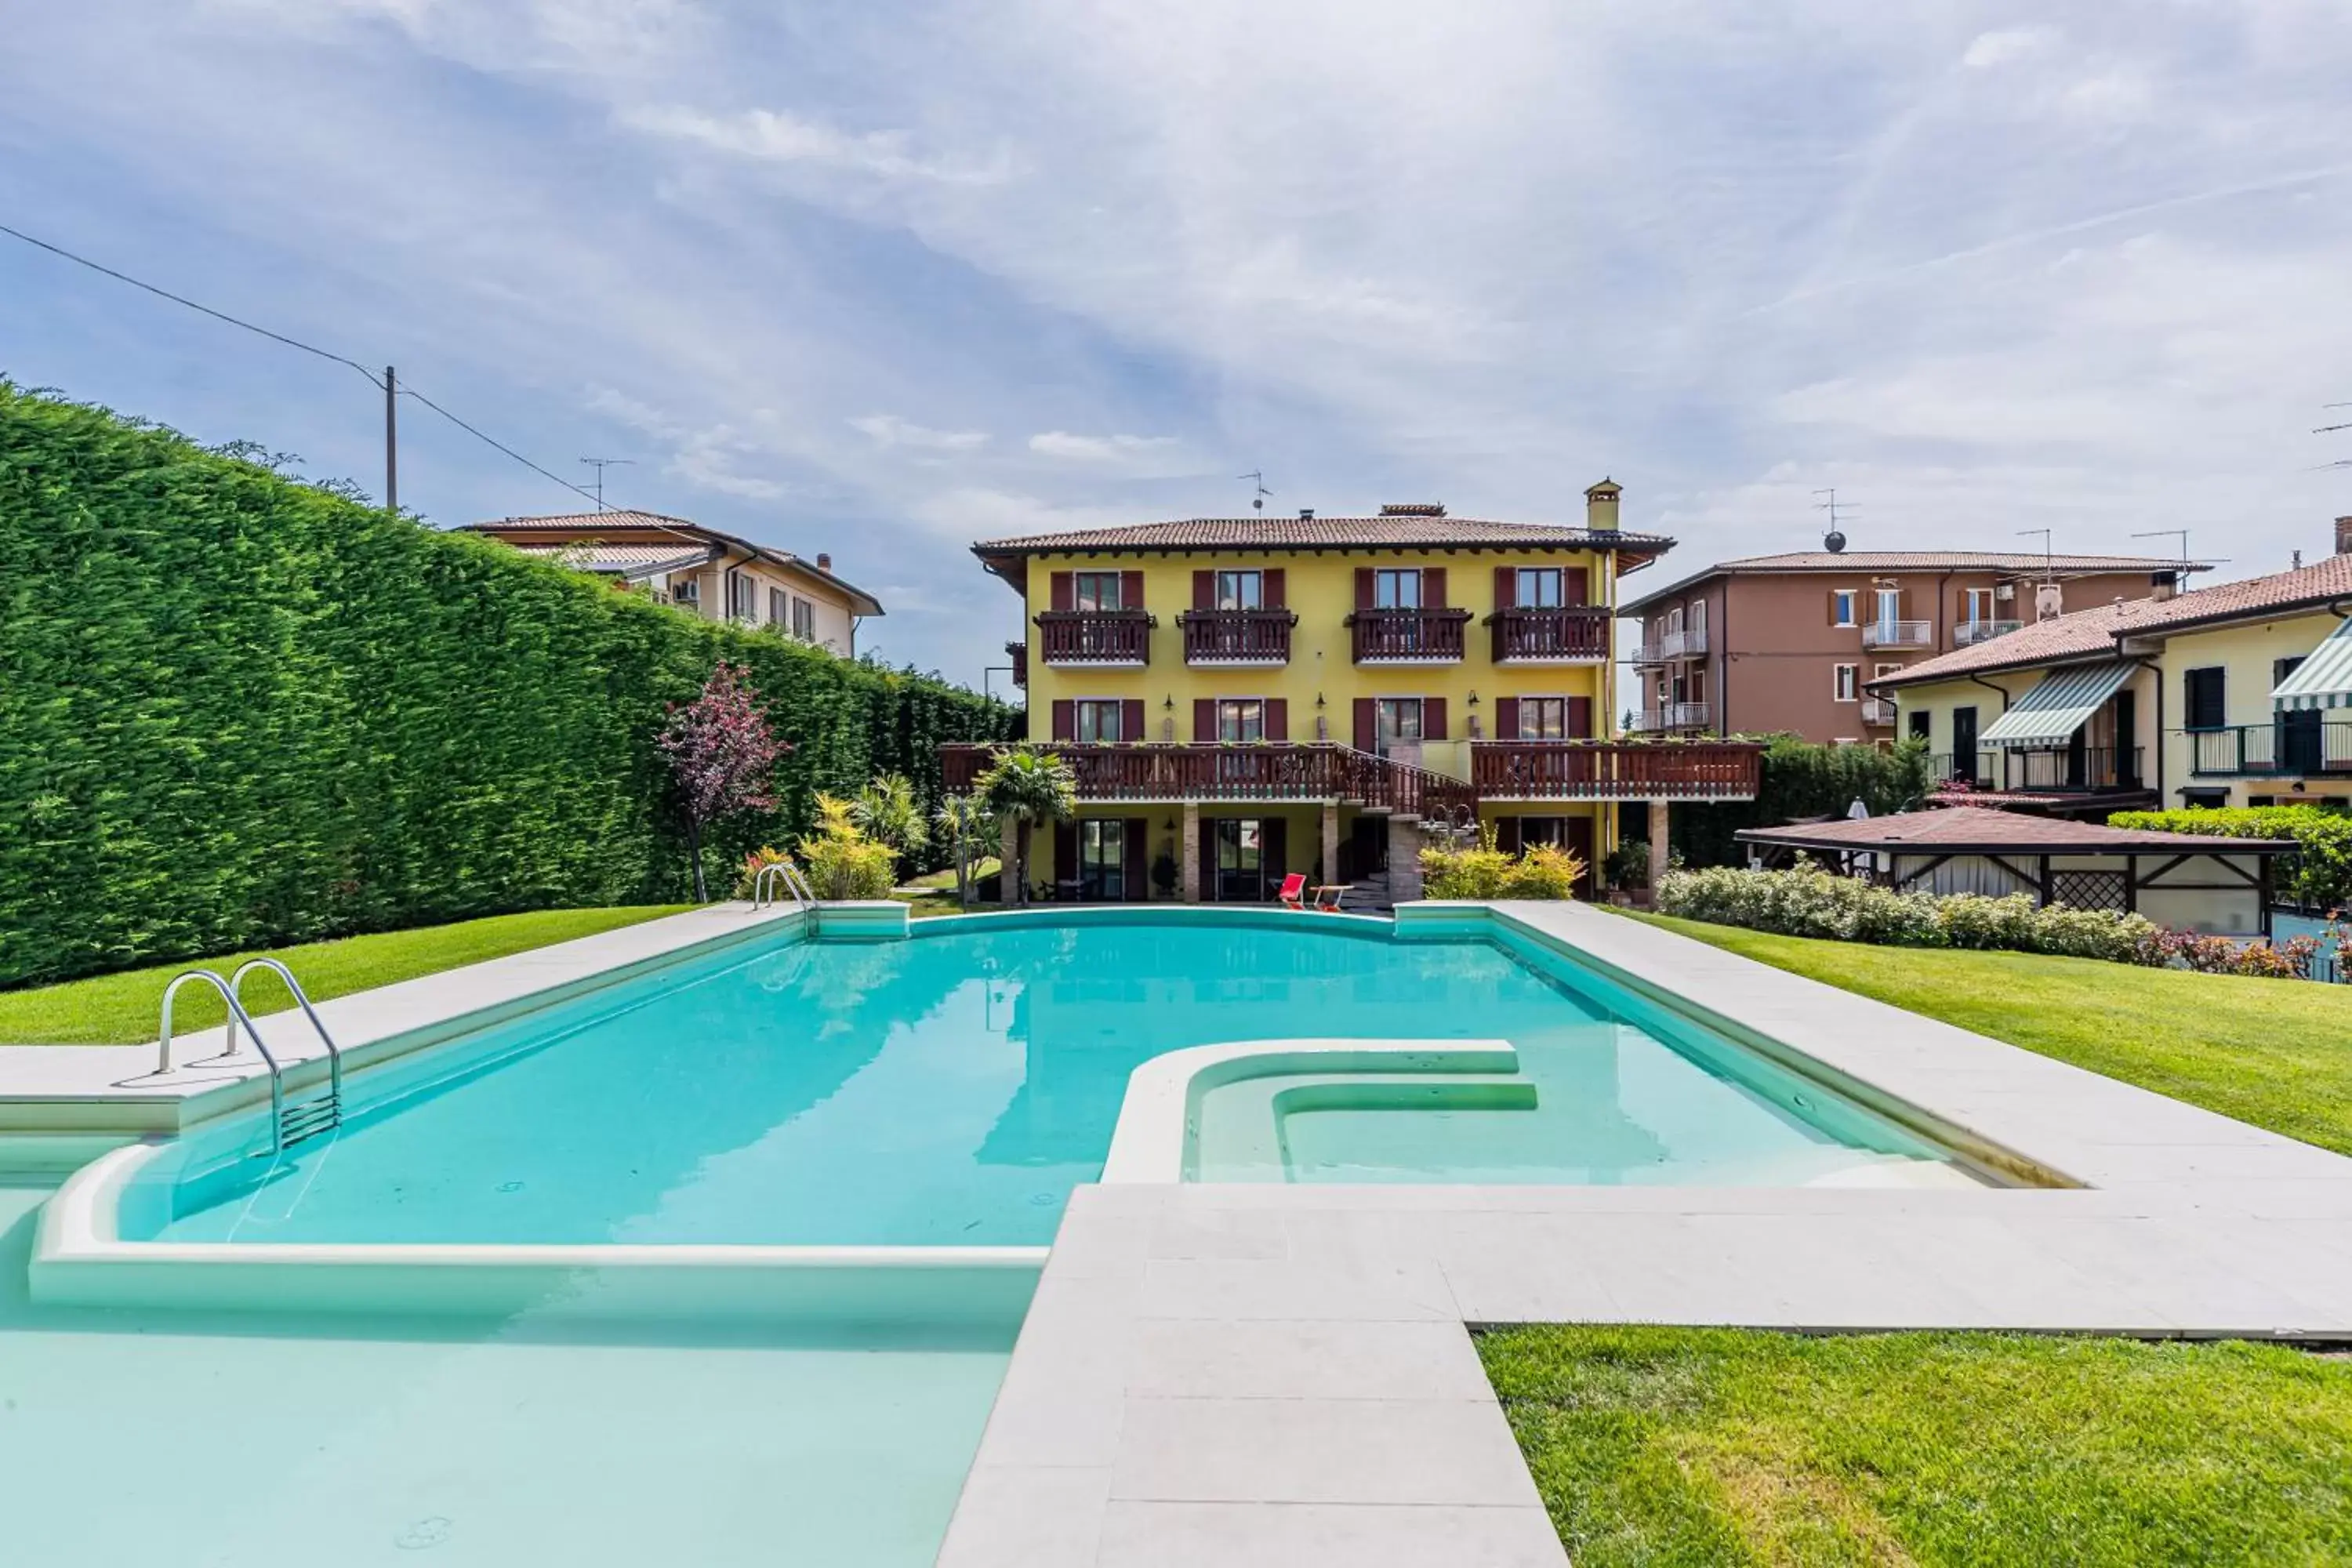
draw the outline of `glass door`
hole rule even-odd
[[[1220,901],[1259,902],[1265,899],[1262,822],[1257,819],[1220,818],[1216,822],[1216,899]]]
[[[1126,852],[1126,822],[1122,819],[1083,819],[1078,823],[1081,898],[1088,901],[1119,901],[1129,897],[1125,883]]]

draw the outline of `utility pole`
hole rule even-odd
[[[385,433],[385,490],[386,510],[397,515],[396,403],[396,376],[394,367],[386,365],[383,377]]]

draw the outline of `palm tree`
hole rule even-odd
[[[1076,809],[1076,783],[1074,772],[1061,757],[1025,745],[995,752],[991,765],[975,782],[975,792],[983,807],[1000,823],[1018,824],[1013,866],[1008,868],[1018,901],[1027,901],[1030,835],[1034,826],[1070,818]]]
[[[972,872],[1000,832],[993,816],[977,795],[945,796],[933,819],[935,827],[948,844],[956,875],[960,907],[969,908],[972,900]]]
[[[848,820],[868,838],[887,846],[896,855],[903,858],[922,847],[929,841],[925,822],[912,783],[904,775],[893,773],[878,775],[847,803]]]

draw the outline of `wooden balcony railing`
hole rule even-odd
[[[1510,800],[1588,799],[1744,799],[1758,794],[1762,745],[1755,742],[1635,742],[1565,741],[1473,742],[1470,784],[1480,798]]]
[[[1148,662],[1150,632],[1157,623],[1154,616],[1143,610],[1097,611],[1043,611],[1034,617],[1041,633],[1040,654],[1045,664],[1142,665]]]
[[[1492,633],[1492,659],[1496,663],[1606,662],[1611,653],[1611,614],[1602,606],[1565,607],[1498,609],[1485,619]]]
[[[1286,609],[1253,609],[1245,610],[1190,610],[1176,617],[1182,631],[1185,659],[1188,665],[1280,665],[1288,663],[1297,614]]]
[[[1330,742],[1239,744],[1048,744],[1034,748],[1059,756],[1072,767],[1081,800],[1201,802],[1345,801],[1411,816],[1466,820],[1476,807],[1473,787],[1456,779]],[[940,747],[944,787],[951,794],[970,790],[999,747],[985,744],[949,743]]]
[[[1347,618],[1352,630],[1353,659],[1356,663],[1423,664],[1461,661],[1465,656],[1465,628],[1472,614],[1467,609],[1357,609]]]

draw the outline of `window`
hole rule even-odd
[[[767,621],[770,626],[781,628],[787,621],[787,606],[790,596],[782,589],[771,588],[768,592]]]
[[[1216,705],[1217,720],[1217,739],[1223,742],[1245,742],[1264,740],[1264,703],[1260,699],[1241,699],[1237,700],[1219,700]]]
[[[1378,752],[1385,755],[1393,742],[1418,743],[1423,736],[1423,700],[1418,698],[1385,698],[1377,700]]]
[[[1564,577],[1561,568],[1521,568],[1517,570],[1515,590],[1516,608],[1556,608],[1564,606]]]
[[[1691,668],[1685,680],[1686,700],[1695,703],[1704,703],[1706,700],[1706,673],[1704,666]]]
[[[674,603],[679,605],[698,608],[699,599],[699,578],[692,576],[672,579],[671,595]]]
[[[1117,700],[1080,700],[1074,702],[1075,737],[1080,742],[1116,742],[1129,738],[1122,734],[1122,703]]]
[[[1077,824],[1079,865],[1076,871],[1083,899],[1089,900],[1117,900],[1129,897],[1125,885],[1126,850],[1126,823],[1119,819],[1083,819]]]
[[[1833,666],[1833,700],[1843,703],[1858,701],[1859,697],[1859,666],[1852,663],[1842,663]]]
[[[1255,610],[1263,608],[1263,574],[1258,570],[1218,571],[1215,574],[1215,607],[1220,610]]]
[[[1114,572],[1078,572],[1073,574],[1073,604],[1076,610],[1083,612],[1115,612],[1123,608],[1121,595],[1121,573]]]
[[[1685,628],[1685,612],[1682,606],[1676,606],[1667,611],[1663,625],[1663,628],[1665,635],[1670,637],[1679,635]]]
[[[2221,666],[2188,669],[2184,674],[2184,725],[2190,730],[2217,729],[2226,724],[2225,670]]]
[[[1874,665],[1874,679],[1882,679],[1899,672],[1905,667],[1899,662],[1880,662]]]
[[[1258,901],[1264,899],[1263,824],[1256,819],[1218,819],[1216,823],[1217,883],[1215,897],[1222,901]]]
[[[815,637],[814,605],[805,598],[794,597],[792,601],[791,611],[792,629],[794,636],[808,641],[814,641]]]
[[[1686,626],[1693,637],[1695,647],[1703,645],[1707,625],[1707,607],[1705,600],[1697,600],[1688,603],[1686,616]]]
[[[1880,626],[1895,626],[1901,618],[1902,596],[1899,588],[1882,588],[1875,589],[1876,620]]]
[[[1990,588],[1971,588],[1964,591],[1964,603],[1963,618],[1966,623],[1974,624],[1988,622],[1993,619],[1993,591]]]
[[[1836,589],[1831,593],[1831,618],[1832,626],[1850,627],[1857,625],[1856,615],[1859,591],[1852,589]]]
[[[739,572],[729,576],[729,610],[731,617],[738,620],[756,620],[758,616],[758,598],[759,585],[748,574]]]
[[[1925,710],[1915,710],[1907,715],[1908,734],[1911,738],[1925,741],[1930,737],[1932,720],[1931,711]]]
[[[1523,698],[1518,700],[1518,738],[1524,740],[1559,740],[1567,738],[1567,699],[1559,697]]]
[[[1520,842],[1523,848],[1545,846],[1561,848],[1570,847],[1568,820],[1565,816],[1530,816],[1518,818]]]
[[[1419,609],[1422,604],[1422,574],[1420,569],[1381,569],[1374,572],[1374,607],[1381,609]]]

